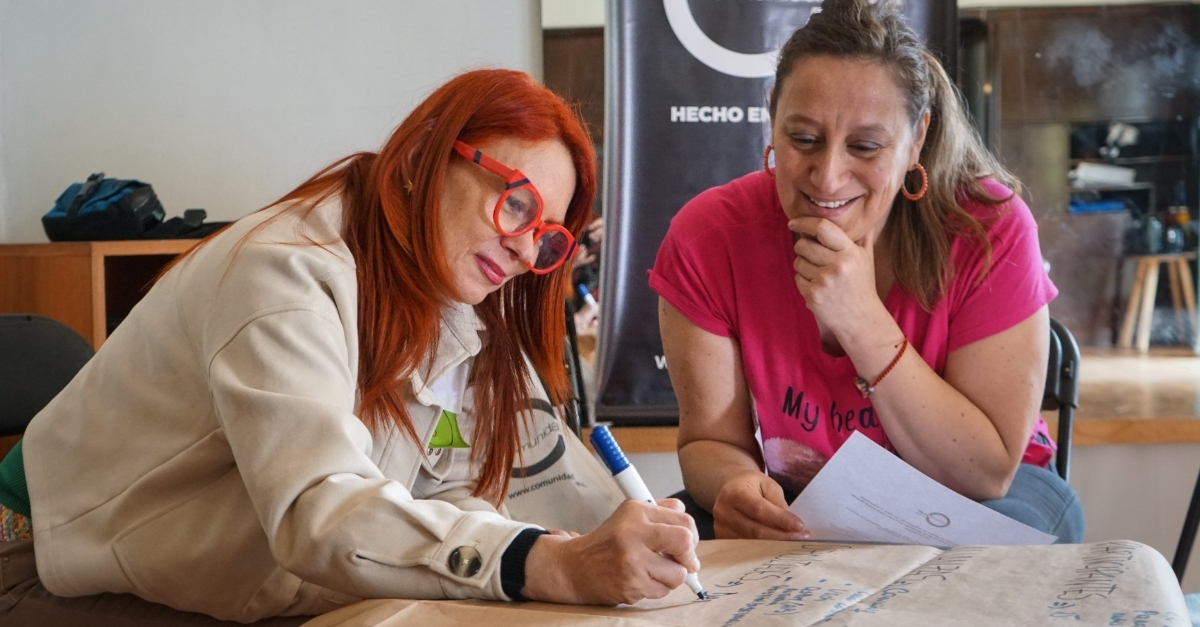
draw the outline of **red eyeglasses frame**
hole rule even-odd
[[[544,202],[539,192],[526,175],[516,169],[506,166],[465,142],[456,139],[454,143],[454,150],[465,159],[502,178],[505,182],[505,189],[497,201],[492,215],[494,225],[498,232],[507,237],[519,237],[533,230],[533,239],[536,244],[546,233],[559,232],[567,238],[568,245],[566,253],[552,266],[542,269],[535,268],[532,262],[525,263],[534,274],[546,274],[552,272],[574,256],[579,249],[574,237],[564,226],[545,222],[542,218],[544,207]],[[537,205],[537,212],[530,224],[514,232],[507,231],[501,226],[500,215],[505,201],[513,192],[525,186],[532,192]]]

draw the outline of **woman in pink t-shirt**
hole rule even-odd
[[[1058,293],[1042,268],[1035,221],[1015,191],[1019,184],[983,147],[960,106],[957,93],[939,63],[923,46],[892,1],[830,0],[783,46],[770,102],[771,136],[762,171],[705,192],[688,203],[674,219],[649,278],[659,295],[662,337],[680,410],[679,456],[688,493],[713,516],[717,537],[805,538],[803,521],[786,511],[787,497],[800,491],[853,431],[862,432],[938,482],[1003,513],[1070,542],[1082,538],[1083,512],[1070,486],[1046,467],[1055,450],[1038,412],[1044,386],[1049,330],[1047,303]]]

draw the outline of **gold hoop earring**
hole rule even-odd
[[[915,168],[920,173],[922,181],[920,189],[915,193],[910,193],[902,182],[901,192],[904,197],[910,201],[916,202],[922,198],[926,193],[928,189],[928,177],[925,169],[922,165],[918,163]]]
[[[763,168],[766,173],[773,179],[777,176],[774,171],[770,169],[769,164],[769,158],[770,154],[773,149],[772,145],[768,144],[765,149],[763,156]]]

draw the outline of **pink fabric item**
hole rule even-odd
[[[832,357],[821,350],[817,324],[794,284],[792,238],[772,180],[765,173],[756,172],[702,193],[686,204],[674,218],[649,276],[650,286],[692,322],[716,335],[734,338],[740,345],[743,367],[761,429],[768,471],[787,488],[798,491],[855,430],[893,451],[870,400],[860,397],[853,383],[857,373],[849,357]],[[1005,330],[1029,317],[1058,294],[1043,268],[1035,221],[1025,203],[1016,195],[999,207],[970,201],[962,206],[983,222],[992,245],[991,268],[982,284],[975,285],[986,264],[984,250],[971,238],[957,238],[950,250],[955,271],[948,293],[929,313],[897,286],[888,294],[884,304],[921,357],[938,373],[943,375],[947,356],[952,351]],[[1023,461],[1045,467],[1053,457],[1054,445],[1040,416]],[[989,179],[984,186],[996,197],[1008,197],[1010,190]]]

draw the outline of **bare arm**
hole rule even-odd
[[[679,403],[680,415],[678,450],[685,486],[695,501],[713,513],[718,537],[746,537],[792,539],[803,537],[804,529],[800,519],[787,512],[782,489],[763,472],[759,448],[754,436],[750,394],[744,378],[739,345],[735,340],[710,333],[691,322],[665,300],[659,299],[660,329],[672,384]]]
[[[1010,329],[955,350],[948,355],[944,378],[937,375],[915,352],[906,354],[871,397],[891,442],[906,461],[936,480],[967,497],[982,500],[1002,497],[1007,491],[1029,441],[1040,405],[1048,356],[1049,316],[1045,306]],[[865,342],[848,341],[847,350],[863,377],[875,377],[886,365],[890,347],[881,351]]]
[[[1048,312],[1044,306],[1027,319],[1002,332],[949,353],[943,378],[933,371],[915,351],[907,351],[879,386],[871,397],[883,427],[902,458],[927,475],[971,499],[982,500],[1002,497],[1007,491],[1031,435],[1044,384],[1049,332]],[[803,236],[796,243],[796,285],[821,326],[834,334],[863,378],[873,382],[896,356],[903,334],[880,300],[875,282],[874,239],[852,243],[834,223],[816,218],[792,220],[791,227]]]

